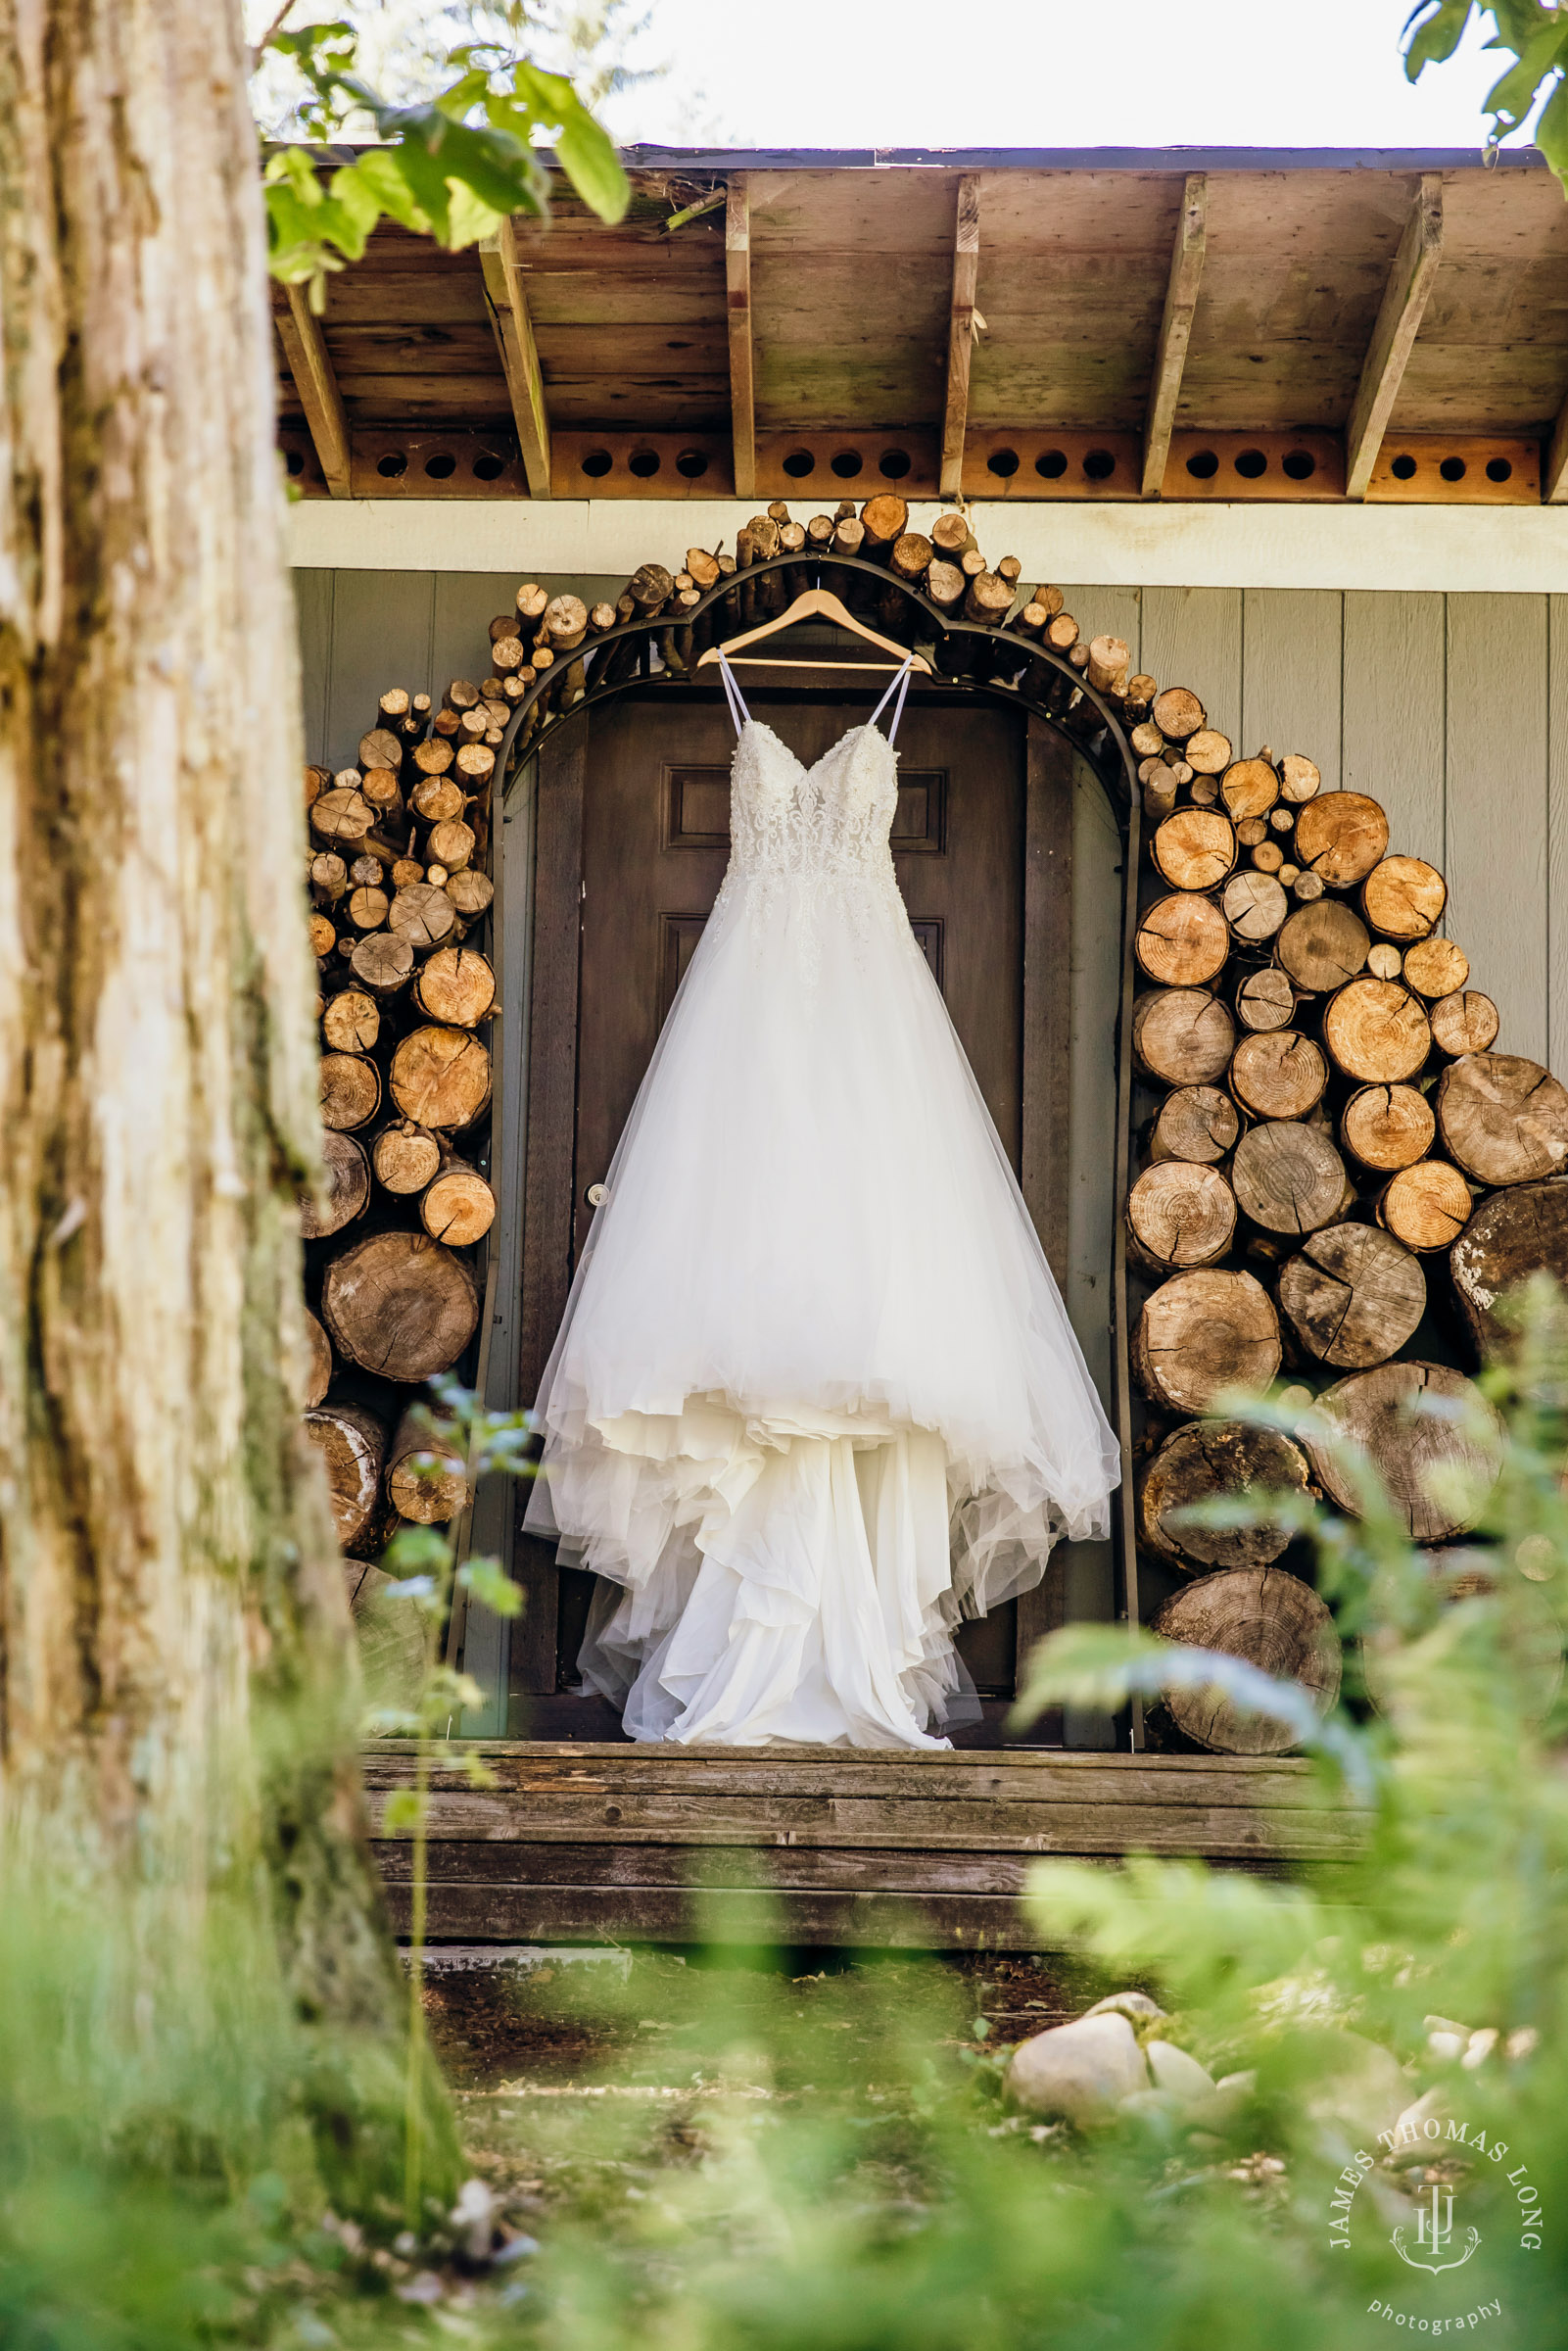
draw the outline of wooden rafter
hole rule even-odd
[[[287,302],[276,309],[275,321],[289,370],[304,410],[307,425],[329,491],[334,499],[352,496],[350,442],[343,401],[325,345],[320,320],[310,312],[305,288],[291,284],[286,290]]]
[[[727,309],[735,495],[740,499],[755,495],[755,414],[754,360],[751,296],[749,196],[746,176],[737,174],[729,183],[726,222]]]
[[[1391,269],[1346,430],[1346,496],[1354,501],[1364,498],[1439,266],[1443,243],[1443,198],[1441,177],[1423,173]]]
[[[973,353],[975,330],[981,182],[979,174],[963,174],[958,181],[943,429],[938,491],[943,498],[956,496],[961,492]]]
[[[1141,491],[1145,499],[1161,496],[1176,415],[1181,383],[1206,257],[1208,175],[1196,172],[1185,179],[1146,415]]]
[[[1543,470],[1542,493],[1543,503],[1561,503],[1568,498],[1568,400],[1565,400],[1556,419],[1545,453]]]
[[[551,496],[549,417],[513,222],[507,217],[493,238],[482,239],[480,251],[488,304],[501,360],[530,494],[538,500]]]

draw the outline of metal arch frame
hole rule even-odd
[[[693,668],[650,667],[646,654],[663,637],[717,642],[715,630],[701,625],[772,573],[859,575],[905,600],[917,625],[908,642],[971,641],[976,648],[1010,648],[1019,656],[1012,677],[953,675],[938,666],[930,682],[950,692],[973,693],[1031,711],[1085,757],[1107,793],[1123,843],[1117,1066],[1117,1135],[1114,1176],[1112,1283],[1114,1406],[1121,1467],[1118,1508],[1121,1614],[1134,1627],[1140,1618],[1132,1478],[1132,1442],[1125,1210],[1130,1180],[1132,1034],[1141,813],[1136,760],[1121,720],[1107,698],[1060,654],[1009,629],[943,618],[917,588],[864,558],[805,552],[772,557],[724,577],[685,613],[625,622],[557,659],[535,682],[513,709],[497,754],[494,805],[501,804],[517,757],[532,758],[546,731],[624,692],[651,687],[689,692],[697,684]],[[519,753],[519,737],[531,712],[559,683],[561,674],[581,665],[586,689],[533,732]],[[594,684],[609,664],[608,648],[635,642],[639,656],[625,674]],[[1089,705],[1099,722],[1080,733],[1063,724],[1069,702],[1074,710]],[[1143,1747],[1141,1706],[1134,1704],[1129,1741],[1135,1751]]]

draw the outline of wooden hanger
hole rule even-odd
[[[881,671],[890,666],[931,675],[930,663],[925,658],[876,632],[854,617],[835,594],[818,586],[800,594],[785,611],[721,646],[710,647],[698,657],[697,667],[734,658],[746,648],[770,638],[801,620],[821,616],[894,657],[891,664],[812,660],[753,660],[755,665],[785,669],[838,667]]]

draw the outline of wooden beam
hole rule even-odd
[[[1542,483],[1542,503],[1561,503],[1568,498],[1568,400],[1565,400],[1556,419],[1544,459]]]
[[[550,498],[550,428],[543,379],[513,222],[507,217],[494,237],[481,240],[480,252],[488,304],[504,373],[525,473],[532,498]]]
[[[344,499],[352,496],[349,432],[341,396],[324,343],[320,320],[310,312],[305,288],[293,284],[286,288],[287,302],[275,312],[275,320],[288,366],[302,404],[310,437],[331,496]]]
[[[1346,430],[1346,496],[1353,501],[1364,499],[1388,423],[1436,276],[1443,245],[1443,198],[1441,177],[1435,173],[1422,175],[1389,276]]]
[[[1142,496],[1149,500],[1161,495],[1205,260],[1207,240],[1207,174],[1195,173],[1185,179],[1148,404],[1144,439]]]
[[[943,434],[938,486],[941,497],[956,497],[961,491],[974,332],[978,260],[981,180],[979,174],[964,174],[958,180]]]
[[[751,299],[749,203],[747,178],[741,173],[729,181],[726,229],[727,304],[735,496],[748,499],[756,494],[754,361]]]

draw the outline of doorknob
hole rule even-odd
[[[600,1207],[608,1197],[607,1185],[601,1181],[596,1181],[588,1187],[585,1195],[588,1205],[594,1209]]]

